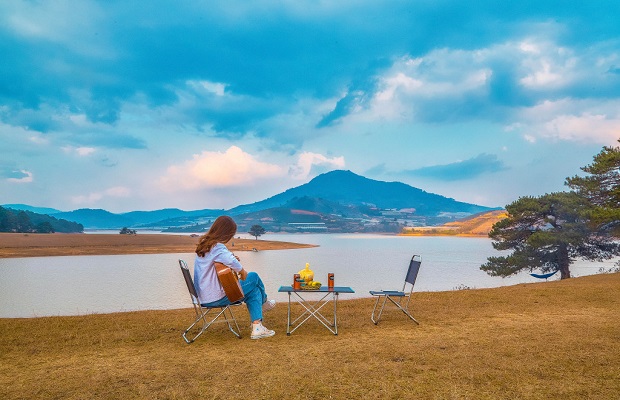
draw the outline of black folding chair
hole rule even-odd
[[[206,307],[200,304],[198,297],[188,266],[184,260],[179,259],[179,264],[186,284],[191,297],[193,306],[196,314],[196,320],[186,329],[182,335],[187,344],[191,344],[221,316],[223,316],[227,324],[229,329],[237,338],[241,338],[240,330],[231,308],[231,306],[237,306],[242,304],[240,300],[230,305],[211,307]],[[198,332],[192,337],[188,339],[188,333],[200,322],[202,322]],[[217,313],[212,319],[208,320],[207,315],[215,309]],[[233,321],[236,331],[232,326]]]
[[[421,256],[418,255],[414,255],[409,264],[402,291],[392,290],[370,291],[370,294],[377,297],[371,316],[372,321],[376,326],[380,319],[386,304],[388,300],[404,313],[409,318],[419,325],[419,323],[410,313],[408,309],[409,304],[414,285],[421,265]],[[383,298],[382,305],[376,317],[375,316],[379,302]],[[407,284],[410,284],[410,291],[406,291]],[[403,305],[403,298],[407,299]]]

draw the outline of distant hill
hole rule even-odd
[[[5,204],[1,207],[17,210],[28,211],[40,214],[52,215],[53,214],[60,213],[61,211],[56,209],[43,207],[38,207],[22,204]]]
[[[123,227],[149,229],[168,229],[202,231],[210,226],[213,219],[220,215],[227,214],[233,216],[239,225],[240,232],[253,224],[260,224],[277,231],[290,229],[290,224],[304,223],[309,224],[325,224],[325,229],[331,232],[399,232],[402,227],[408,225],[435,225],[460,217],[493,210],[492,208],[458,201],[422,190],[400,182],[387,182],[370,179],[356,174],[350,171],[336,170],[318,176],[307,183],[252,204],[240,205],[229,210],[213,209],[186,211],[173,208],[151,211],[135,211],[119,214],[100,209],[82,209],[66,212],[20,205],[21,209],[29,208],[48,211],[50,215],[79,223],[89,229],[119,229]]]
[[[420,227],[406,228],[402,233],[413,235],[451,235],[474,236],[482,236],[487,237],[494,224],[507,217],[507,212],[504,210],[495,210],[477,214],[457,221],[449,222],[439,226],[427,227]]]
[[[25,210],[19,210],[8,208],[0,207],[0,232],[37,233],[50,233],[54,232],[67,233],[79,233],[83,232],[83,226],[77,223],[45,214],[41,214]]]
[[[398,209],[413,208],[417,216],[434,216],[444,213],[463,213],[472,214],[491,210],[492,208],[457,201],[440,195],[429,193],[425,191],[400,182],[388,182],[373,180],[356,174],[350,171],[338,170],[319,175],[307,183],[261,201],[252,204],[239,206],[230,210],[232,215],[253,212],[276,207],[282,207],[289,201],[295,198],[318,198],[345,205],[366,206],[371,206],[381,209]]]
[[[79,209],[68,212],[61,212],[54,215],[57,217],[80,222],[85,228],[96,229],[117,229],[122,227],[143,228],[157,228],[170,226],[175,224],[174,220],[181,218],[187,223],[201,217],[209,217],[214,218],[223,213],[223,210],[207,210],[185,211],[177,209],[166,209],[151,211],[136,211],[119,214],[115,214],[105,210],[99,209]],[[171,221],[167,224],[163,221]]]
[[[54,215],[61,218],[81,223],[86,228],[113,229],[132,226],[133,220],[125,217],[121,214],[115,214],[105,210],[99,209],[80,209],[68,212],[62,212]]]
[[[444,224],[443,226],[451,228],[457,228],[461,234],[478,235],[482,235],[487,236],[491,230],[493,225],[508,216],[506,210],[496,210],[474,215],[457,221]]]

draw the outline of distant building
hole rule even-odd
[[[288,226],[297,230],[304,231],[308,230],[313,231],[323,231],[327,230],[327,227],[325,223],[288,223]]]

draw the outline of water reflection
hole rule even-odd
[[[421,254],[423,262],[416,285],[416,291],[440,291],[466,287],[475,288],[493,287],[539,281],[525,273],[506,279],[490,277],[478,268],[491,255],[497,255],[489,239],[442,237],[401,237],[374,235],[281,235],[269,234],[264,239],[319,244],[317,248],[273,251],[237,252],[246,268],[257,272],[262,276],[270,296],[284,302],[287,295],[276,293],[279,286],[291,283],[293,274],[309,262],[315,273],[315,279],[325,283],[329,272],[334,272],[336,285],[351,286],[357,293],[342,298],[366,297],[371,289],[400,289],[409,260],[413,254]],[[0,317],[28,317],[58,315],[73,315],[153,309],[171,309],[189,307],[189,298],[177,262],[180,257],[193,266],[194,253],[173,254],[51,257],[0,259]],[[575,276],[594,274],[602,266],[609,268],[613,263],[582,263],[572,267]]]

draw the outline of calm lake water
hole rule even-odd
[[[491,240],[484,238],[430,237],[406,237],[358,234],[302,234],[292,235],[266,234],[263,239],[317,244],[321,247],[304,249],[253,252],[241,251],[237,253],[246,269],[258,272],[263,279],[269,295],[279,301],[286,301],[286,294],[276,293],[280,285],[291,285],[293,275],[309,262],[317,280],[326,283],[328,273],[334,272],[336,286],[350,286],[356,291],[355,295],[342,295],[341,299],[369,296],[368,291],[382,289],[401,289],[406,269],[412,254],[422,255],[422,266],[415,287],[415,291],[443,291],[464,288],[486,288],[541,281],[525,273],[509,278],[491,277],[478,269],[488,256],[501,254],[492,248]],[[0,259],[0,318],[48,316],[117,312],[152,309],[171,309],[192,307],[178,264],[178,258],[184,259],[193,268],[194,253],[175,254],[88,256],[45,257]],[[602,266],[608,269],[613,266],[613,261],[602,263],[579,262],[571,268],[574,276],[596,274]]]

